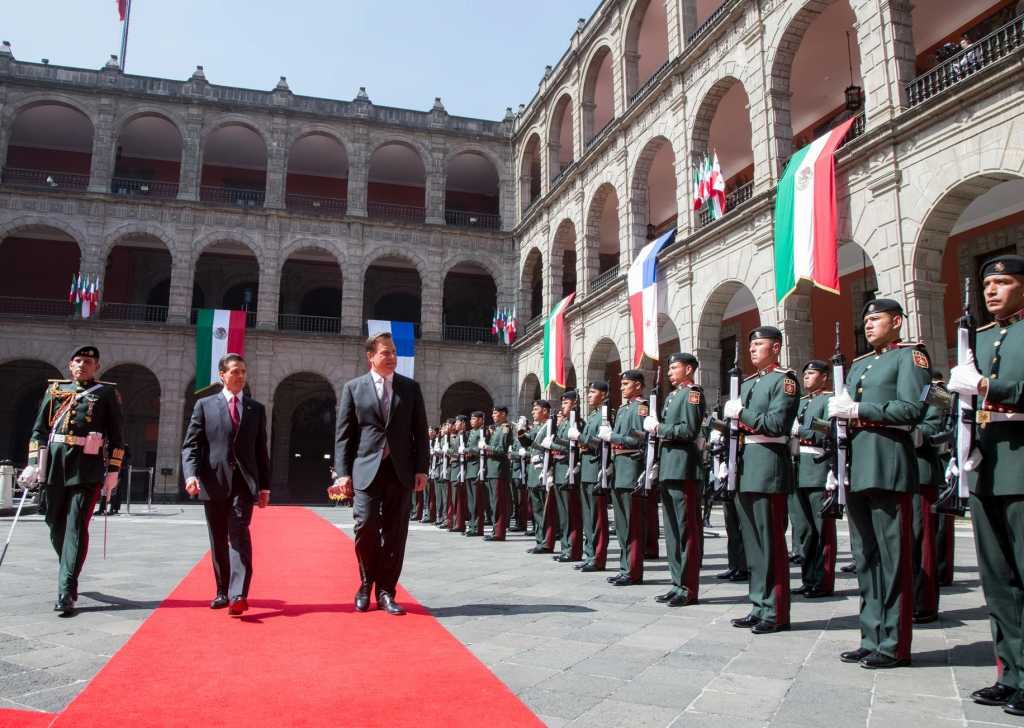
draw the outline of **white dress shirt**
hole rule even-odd
[[[241,391],[236,395],[225,387],[222,387],[222,395],[227,403],[229,414],[230,411],[231,400],[237,396],[237,412],[240,423],[243,411],[244,392]]]

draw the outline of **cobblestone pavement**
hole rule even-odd
[[[604,574],[581,574],[544,556],[524,553],[530,542],[519,533],[504,543],[488,543],[413,524],[402,584],[550,726],[789,726],[976,726],[1024,724],[996,708],[978,706],[966,697],[972,690],[994,682],[993,657],[969,525],[958,525],[956,585],[943,591],[940,621],[914,629],[912,668],[875,672],[838,662],[838,652],[858,645],[856,584],[852,575],[840,574],[835,598],[812,601],[793,596],[792,632],[757,637],[729,625],[730,618],[747,614],[746,585],[719,581],[713,575],[725,568],[725,537],[707,537],[700,604],[671,610],[652,601],[670,582],[665,561],[647,562],[645,585],[624,588],[607,585]],[[56,569],[45,526],[37,516],[21,522],[0,576],[0,706],[58,711],[70,701],[206,551],[206,532],[199,506],[155,506],[153,512],[111,518],[107,561],[101,558],[103,519],[92,522],[93,547],[82,581],[81,613],[73,619],[59,619],[51,612]],[[324,508],[317,511],[351,536],[351,510]],[[840,524],[840,561],[849,561],[849,544],[845,521]],[[721,514],[716,510],[714,525],[721,532]],[[259,596],[258,570],[252,593]],[[10,519],[0,519],[4,536]]]

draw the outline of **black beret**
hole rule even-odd
[[[755,329],[750,332],[748,339],[750,341],[757,339],[771,339],[773,340],[782,341],[782,333],[777,327],[766,325],[755,328]]]
[[[538,406],[544,409],[551,410],[551,403],[547,400],[542,399],[538,399],[533,402],[533,406]]]
[[[985,263],[982,267],[980,276],[982,280],[991,275],[999,275],[1003,274],[1018,275],[1024,275],[1024,256],[1014,255],[1002,255],[991,259]]]
[[[901,305],[898,301],[891,299],[878,298],[867,302],[862,310],[862,318],[870,314],[887,312],[897,314],[903,316],[904,312]]]
[[[492,407],[492,411],[501,412],[508,415],[508,407],[503,405],[495,405]]]
[[[476,411],[471,412],[471,416],[473,417],[477,417],[482,419],[486,416],[485,415],[483,411],[478,410]]]
[[[697,368],[698,366],[698,361],[696,357],[689,353],[680,352],[671,354],[668,359],[668,363],[670,364],[677,362]]]
[[[593,381],[589,383],[589,388],[606,393],[609,391],[609,387],[608,382],[604,381]]]
[[[826,373],[830,373],[831,369],[830,365],[822,359],[812,359],[805,364],[802,371],[805,372],[810,369],[811,370]]]
[[[468,423],[468,418],[465,414],[460,414],[455,417],[455,421],[457,422]]]
[[[577,402],[579,398],[578,393],[574,388],[570,390],[566,390],[561,396],[561,400],[569,400],[575,402]]]
[[[644,375],[642,371],[635,369],[630,369],[622,373],[622,379],[624,380],[637,382],[643,386],[645,382]]]
[[[83,346],[79,348],[73,353],[71,358],[82,357],[90,357],[98,360],[100,356],[98,348],[94,346],[89,345],[87,346]]]

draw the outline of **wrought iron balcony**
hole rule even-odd
[[[111,192],[116,195],[131,196],[138,196],[165,199],[173,199],[177,197],[179,186],[177,182],[173,182],[146,180],[118,177],[113,177],[111,185]]]
[[[290,193],[286,195],[286,208],[290,211],[306,214],[341,217],[347,213],[347,199],[313,196]]]
[[[67,318],[73,316],[76,307],[65,299],[39,299],[19,297],[0,296],[0,315],[18,317],[44,317]]]
[[[642,97],[660,81],[669,67],[671,60],[666,60],[634,93],[630,95],[629,102],[629,106],[631,106]]]
[[[716,24],[726,13],[730,4],[731,0],[724,0],[698,28],[693,32],[689,34],[686,41],[687,45],[691,44]]]
[[[726,202],[725,211],[723,217],[752,198],[755,183],[751,181],[737,188],[726,195]],[[698,226],[703,227],[714,221],[710,204],[705,204],[700,211],[698,217]]]
[[[243,208],[259,208],[264,206],[265,194],[263,190],[259,190],[235,188],[212,186],[202,186],[200,190],[200,197],[201,201],[208,204],[233,206]]]
[[[611,286],[619,279],[621,272],[621,268],[618,263],[607,270],[599,274],[593,281],[590,286],[589,293],[593,294]]]
[[[85,191],[89,184],[89,175],[33,169],[15,168],[8,167],[3,170],[3,183],[10,186],[52,190],[57,191]]]
[[[321,335],[335,335],[341,332],[341,319],[337,317],[331,317],[296,314],[278,314],[278,329],[285,331],[297,331],[305,333]]]
[[[543,328],[544,318],[543,314],[541,314],[529,320],[523,327],[521,337],[516,338],[523,338],[530,335],[539,328]]]
[[[445,209],[445,220],[447,225],[461,227],[473,227],[482,228],[490,230],[501,230],[501,220],[500,215],[489,213],[481,213],[450,209]]]
[[[168,314],[168,307],[164,306],[132,303],[108,302],[101,302],[99,310],[99,318],[104,320],[155,323],[161,323],[166,322]]]
[[[500,343],[497,336],[493,333],[491,327],[483,327],[445,324],[443,328],[443,341],[480,344],[496,345]]]
[[[606,136],[610,133],[616,119],[613,117],[597,132],[585,143],[585,150],[588,150],[594,146]]]
[[[425,220],[425,207],[382,202],[369,202],[367,205],[367,211],[368,217],[380,219],[396,220],[398,221],[423,223]]]

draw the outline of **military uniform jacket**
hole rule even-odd
[[[488,440],[488,451],[486,457],[486,478],[490,480],[509,480],[511,476],[511,462],[510,457],[513,453],[515,445],[512,428],[508,423],[495,425]]]
[[[827,403],[833,392],[821,392],[814,395],[806,395],[800,400],[797,418],[800,423],[798,434],[799,442],[802,447],[824,448],[825,444],[825,436],[811,429],[811,424],[814,419],[827,419]],[[826,485],[827,475],[831,465],[831,458],[818,463],[814,462],[816,455],[808,453],[801,453],[798,458],[797,475],[797,484],[798,488],[824,489]]]
[[[466,434],[466,478],[467,482],[472,482],[478,480],[480,476],[480,439],[483,435],[486,443],[486,435],[483,427],[469,430]],[[486,475],[486,464],[485,471],[484,475]]]
[[[46,484],[70,486],[100,484],[107,472],[119,472],[124,458],[123,415],[114,384],[102,382],[79,383],[69,380],[50,380],[35,422],[29,444],[28,464],[39,466],[39,449],[46,448],[48,456],[47,471],[44,475]],[[104,437],[106,447],[91,455],[85,454],[83,446],[77,443],[77,438],[84,438],[91,432],[100,432]],[[51,431],[54,435],[76,438],[76,444],[50,442]],[[88,391],[98,384],[98,389]]]
[[[543,463],[544,449],[540,445],[548,432],[548,420],[542,423],[536,424],[529,430],[519,435],[519,442],[528,449],[527,480],[526,486],[531,487],[542,486],[541,471]]]
[[[922,444],[916,448],[916,455],[918,471],[918,485],[925,487],[940,487],[944,482],[944,467],[941,461],[937,447],[931,443],[930,438],[945,432],[946,417],[943,412],[933,405],[929,405],[926,409],[924,419],[916,428],[921,434]]]
[[[858,420],[850,420],[850,487],[852,491],[878,489],[899,492],[913,492],[918,484],[917,461],[911,431],[924,417],[926,406],[920,399],[923,387],[931,382],[931,372],[928,354],[922,345],[894,343],[878,351],[861,356],[853,362],[847,375],[847,390],[859,405]]]
[[[581,479],[583,483],[596,484],[600,482],[601,456],[601,441],[597,438],[602,421],[600,409],[597,409],[588,416],[581,431],[580,442],[582,453],[580,457]],[[612,461],[609,457],[609,468]]]
[[[445,453],[445,445],[448,441],[448,435],[438,435],[437,440],[438,456],[436,474],[437,481],[448,481],[450,476],[450,465],[449,465],[451,453],[449,448],[447,455]]]
[[[661,414],[661,423],[658,434],[661,445],[659,467],[659,477],[661,484],[667,487],[680,487],[683,480],[696,480],[701,455],[696,442],[701,433],[701,427],[705,414],[705,399],[702,389],[696,384],[675,389],[667,395]]]
[[[989,378],[988,394],[983,402],[979,402],[980,416],[984,420],[984,411],[1003,412],[1024,412],[1024,309],[1007,319],[979,329],[976,340],[976,357],[981,374]],[[973,492],[979,495],[1024,495],[1024,420],[1011,421],[982,423],[976,429],[977,442],[983,458],[973,482]]]
[[[740,429],[744,436],[740,459],[741,463],[737,489],[750,493],[787,493],[792,486],[793,478],[792,457],[787,443],[752,443],[749,435],[789,438],[799,405],[800,387],[792,370],[776,368],[762,371],[745,379],[741,385],[740,396],[743,406],[739,417]]]
[[[570,426],[570,419],[566,416],[558,425],[552,445],[552,455],[554,466],[554,474],[555,482],[561,484],[567,484],[569,478],[568,467],[569,461],[568,454],[570,445],[576,449],[576,465],[580,466],[578,443],[572,443],[568,438],[568,433]],[[577,418],[577,430],[581,424]]]
[[[643,416],[640,412],[640,404],[635,400],[622,406],[617,412],[610,442],[612,446],[615,467],[614,488],[632,490],[635,486],[644,466],[643,440],[639,433],[643,433]]]
[[[460,442],[460,435],[464,437],[466,433],[455,433],[449,435],[449,455],[450,465],[449,467],[450,481],[454,483],[459,481],[460,472],[461,468],[460,463],[460,456],[458,451]]]

